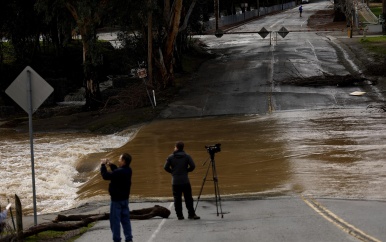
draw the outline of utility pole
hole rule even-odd
[[[223,35],[223,31],[220,29],[219,28],[218,19],[219,21],[219,0],[214,0],[214,4],[215,18],[216,25],[215,30],[216,28],[215,32],[215,36],[218,38],[221,38]]]
[[[353,36],[353,32],[354,18],[354,14],[355,14],[354,10],[351,11],[350,22],[350,31],[349,38],[352,38]]]
[[[214,6],[215,16],[216,30],[217,32],[219,25],[218,27],[219,13],[219,0],[214,0]]]
[[[153,80],[152,75],[153,71],[152,70],[152,36],[153,38],[152,29],[152,0],[148,0],[148,56],[147,60],[148,66],[148,71],[147,76],[148,74],[148,79],[149,83],[153,84]]]

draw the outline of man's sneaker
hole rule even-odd
[[[184,217],[183,216],[179,216],[178,219],[179,220],[184,220]]]
[[[194,216],[190,216],[187,218],[196,220],[200,219],[200,217],[196,215],[192,215]]]

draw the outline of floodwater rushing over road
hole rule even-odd
[[[384,114],[360,108],[356,109],[328,109],[306,111],[302,110],[275,113],[262,116],[231,116],[162,120],[157,120],[142,127],[131,141],[127,142],[134,135],[133,131],[123,135],[97,136],[77,133],[67,134],[37,134],[35,155],[38,209],[42,214],[72,207],[85,202],[107,197],[107,182],[103,181],[99,174],[99,159],[106,156],[115,161],[122,152],[129,152],[133,157],[133,170],[132,199],[143,198],[159,198],[171,197],[170,175],[163,170],[163,165],[168,154],[172,152],[175,140],[183,140],[186,144],[186,151],[191,154],[196,163],[197,169],[190,175],[194,197],[197,197],[209,164],[209,155],[204,146],[221,143],[222,151],[215,154],[215,163],[217,170],[221,196],[241,194],[269,195],[301,193],[318,197],[386,199],[386,192],[384,188],[386,181],[385,149],[386,129]],[[1,148],[0,168],[2,180],[1,201],[16,194],[20,195],[23,205],[27,208],[32,208],[32,198],[28,138],[26,134],[17,134],[8,130],[1,130],[0,144]],[[213,196],[214,191],[211,169],[204,185],[203,195]]]
[[[76,169],[76,164],[81,158],[90,153],[105,151],[109,151],[114,148],[120,147],[129,140],[131,133],[119,135],[98,136],[89,134],[71,133],[40,133],[34,135],[34,154],[35,172],[36,194],[39,213],[46,213],[58,211],[71,208],[77,205],[79,201],[76,200],[78,186],[83,182],[76,179],[78,173]],[[6,198],[14,202],[14,193],[20,197],[23,206],[24,212],[28,213],[33,210],[32,196],[31,153],[28,133],[17,133],[12,130],[0,128],[0,160],[1,180],[0,201],[2,205],[7,202]]]

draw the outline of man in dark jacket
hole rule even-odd
[[[125,237],[125,241],[132,241],[132,232],[130,220],[129,199],[131,185],[132,169],[130,168],[131,158],[129,154],[125,153],[120,156],[118,163],[118,167],[110,162],[106,159],[101,160],[101,174],[104,180],[110,180],[109,189],[109,193],[111,197],[110,212],[110,227],[113,234],[113,241],[121,241],[121,236],[120,227],[122,223],[123,230]],[[109,164],[111,172],[106,169]]]
[[[174,152],[168,157],[164,166],[164,169],[168,172],[172,174],[172,186],[174,201],[174,205],[177,216],[179,220],[185,219],[182,212],[182,194],[184,194],[185,203],[188,211],[188,219],[201,219],[195,213],[193,205],[192,191],[190,183],[188,176],[188,172],[192,172],[195,168],[195,164],[190,156],[184,152],[184,143],[180,141],[175,144]]]

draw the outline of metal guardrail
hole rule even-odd
[[[363,3],[358,3],[357,8],[359,13],[366,21],[368,23],[374,24],[378,24],[379,22],[379,20],[368,7],[367,4]]]
[[[296,6],[296,2],[294,1],[292,2],[276,5],[269,7],[261,7],[252,11],[247,11],[241,14],[232,15],[226,16],[222,16],[218,21],[219,28],[220,27],[230,25],[245,21],[251,19],[255,17],[263,16],[268,14],[292,8]],[[205,28],[206,31],[215,30],[216,26],[215,19],[204,22]]]

